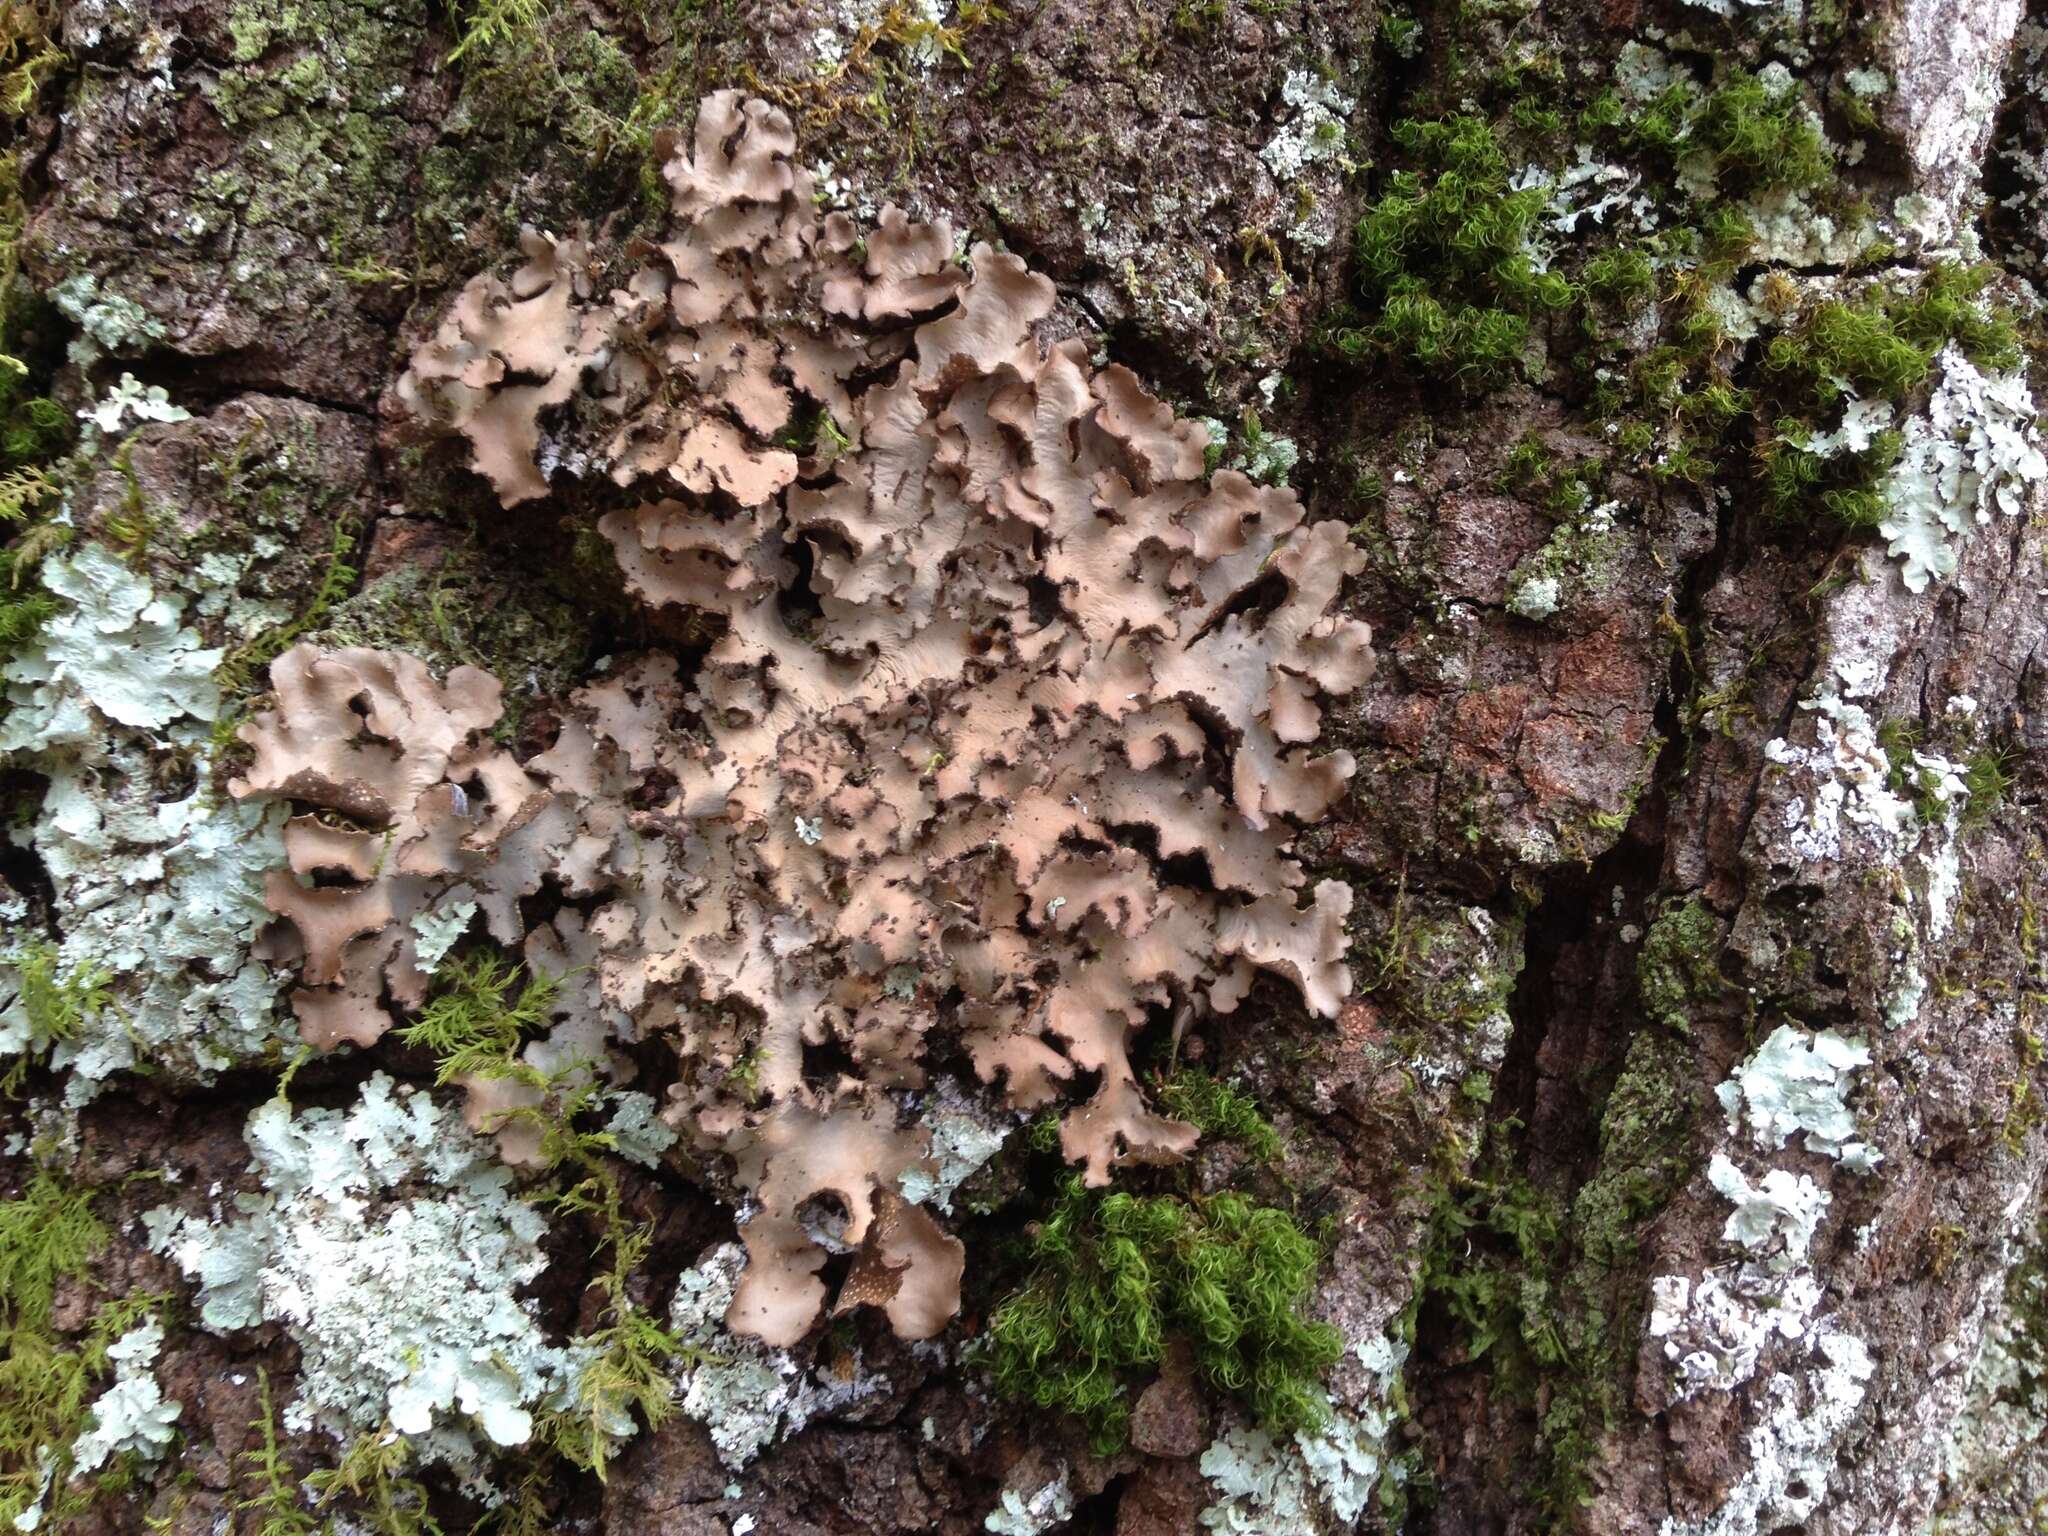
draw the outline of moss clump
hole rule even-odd
[[[1670,907],[1652,923],[1637,960],[1638,991],[1647,1016],[1684,1036],[1691,1031],[1691,1010],[1695,1003],[1726,989],[1719,967],[1722,938],[1720,922],[1701,901],[1694,899]]]
[[[1157,1101],[1166,1112],[1195,1126],[1207,1137],[1219,1137],[1239,1142],[1261,1161],[1272,1161],[1281,1154],[1281,1138],[1251,1096],[1199,1069],[1183,1068],[1163,1080],[1157,1087]]]
[[[1795,405],[1801,401],[1822,412],[1852,396],[1897,402],[1929,379],[1938,353],[1952,342],[1973,362],[1991,368],[2011,368],[2019,363],[2017,331],[2007,310],[1981,301],[1993,274],[1990,269],[1941,264],[1931,269],[1917,289],[1906,293],[1879,284],[1854,301],[1831,300],[1815,307],[1794,330],[1774,338],[1764,352],[1764,371]]]
[[[1480,386],[1510,378],[1528,346],[1532,317],[1573,303],[1575,288],[1563,275],[1539,269],[1532,245],[1549,195],[1543,187],[1509,188],[1510,161],[1492,126],[1478,115],[1458,114],[1439,121],[1406,120],[1396,125],[1393,137],[1420,167],[1397,172],[1357,225],[1355,243],[1361,299],[1368,317],[1360,326],[1339,328],[1336,345],[1351,356],[1383,351],[1430,375]]]
[[[1991,746],[1975,751],[1964,761],[1962,777],[1967,797],[1960,818],[1964,825],[1979,824],[1990,819],[2004,802],[2015,781],[2020,755],[2018,749],[2010,746]]]
[[[1831,299],[1814,307],[1794,328],[1773,338],[1763,352],[1762,375],[1780,411],[1758,454],[1765,503],[1772,516],[1789,521],[1821,514],[1854,528],[1876,527],[1889,511],[1882,487],[1903,449],[1903,435],[1892,429],[1875,431],[1863,448],[1822,453],[1812,447],[1818,435],[1853,401],[1900,402],[1931,379],[1938,354],[1951,344],[1980,367],[2009,368],[2019,363],[2017,331],[2007,311],[1980,298],[1992,275],[1989,269],[1940,264],[1910,293],[1879,283],[1854,300]]]
[[[1213,1389],[1241,1397],[1264,1426],[1280,1434],[1320,1426],[1328,1412],[1318,1379],[1341,1355],[1341,1338],[1331,1325],[1308,1323],[1299,1316],[1320,1257],[1318,1245],[1287,1212],[1229,1193],[1184,1198],[1096,1192],[1071,1175],[1052,1208],[1029,1237],[1031,1268],[1023,1287],[996,1306],[989,1323],[988,1354],[993,1380],[1002,1394],[1081,1419],[1104,1455],[1121,1448],[1128,1436],[1130,1386],[1141,1373],[1158,1365],[1169,1340],[1178,1336],[1190,1345],[1200,1377]]]
[[[1684,1153],[1691,1126],[1691,1102],[1685,1085],[1692,1069],[1692,1053],[1679,1036],[1643,1033],[1632,1042],[1620,1075],[1609,1094],[1601,1116],[1598,1171],[1574,1194],[1570,1228],[1580,1256],[1579,1280],[1588,1284],[1635,1256],[1644,1222],[1662,1208],[1689,1174],[1690,1165]]]
[[[1737,69],[1706,96],[1681,145],[1712,154],[1722,191],[1812,190],[1834,181],[1834,158],[1812,116],[1800,102],[1789,82],[1779,88],[1751,73]]]

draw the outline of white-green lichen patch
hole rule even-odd
[[[1811,793],[1787,802],[1778,839],[1787,852],[1804,862],[1840,861],[1847,850],[1862,845],[1884,859],[1894,859],[1919,838],[1920,822],[1913,800],[1890,787],[1892,763],[1878,741],[1876,724],[1864,708],[1830,693],[1824,693],[1801,706],[1815,715],[1815,745],[1807,748],[1780,737],[1765,745],[1766,761],[1811,775]]]
[[[153,1316],[109,1345],[107,1355],[115,1370],[115,1381],[91,1404],[86,1425],[72,1445],[72,1460],[76,1472],[94,1472],[114,1457],[129,1452],[151,1461],[158,1459],[173,1438],[182,1405],[165,1399],[153,1368],[165,1337],[161,1321]]]
[[[1288,117],[1278,132],[1260,151],[1260,159],[1278,182],[1287,183],[1299,176],[1306,167],[1343,160],[1347,142],[1347,118],[1356,108],[1355,99],[1338,89],[1335,84],[1308,71],[1290,69],[1282,84],[1281,98]]]
[[[1785,1023],[1716,1090],[1732,1132],[1745,1127],[1755,1147],[1771,1152],[1783,1147],[1791,1136],[1803,1134],[1806,1149],[1829,1156],[1858,1171],[1869,1171],[1881,1156],[1856,1136],[1858,1121],[1846,1102],[1856,1069],[1871,1064],[1871,1053],[1865,1045],[1828,1029],[1815,1034]]]
[[[429,975],[435,974],[448,953],[469,927],[479,908],[474,899],[447,900],[414,916],[409,923],[415,935],[415,954],[420,968]]]
[[[50,1049],[52,1065],[71,1070],[65,1093],[73,1103],[89,1098],[107,1076],[142,1064],[183,1076],[204,1076],[260,1054],[280,1037],[273,975],[250,947],[266,916],[261,895],[264,873],[282,862],[278,810],[223,801],[202,783],[167,798],[158,779],[166,759],[205,763],[207,730],[221,707],[213,672],[222,655],[181,622],[182,599],[162,594],[103,547],[45,563],[45,583],[66,605],[4,671],[8,711],[0,721],[0,747],[49,779],[39,817],[12,833],[16,843],[33,848],[54,886],[60,972],[107,981],[107,1005],[87,1012],[65,1040],[38,1040],[20,996],[22,944],[0,945],[0,1056]]]
[[[1729,1391],[1754,1377],[1764,1350],[1778,1339],[1796,1340],[1803,1337],[1822,1294],[1809,1273],[1776,1276],[1760,1265],[1741,1265],[1708,1270],[1697,1282],[1680,1275],[1658,1276],[1651,1283],[1651,1308],[1647,1329],[1650,1338],[1659,1342],[1671,1372],[1667,1400],[1676,1403],[1703,1391]]]
[[[190,413],[170,401],[167,390],[161,385],[143,386],[132,374],[124,372],[117,383],[104,398],[77,412],[79,418],[106,433],[121,431],[127,417],[132,416],[136,422],[173,422],[190,420]]]
[[[992,1159],[1016,1128],[1014,1115],[999,1118],[964,1095],[949,1081],[943,1080],[921,1112],[931,1138],[929,1159],[906,1168],[898,1179],[898,1186],[906,1200],[952,1214],[954,1194],[964,1182]]]
[[[1886,496],[1892,511],[1880,528],[1891,553],[1902,560],[1901,579],[1915,593],[1956,571],[1959,548],[1978,526],[2023,512],[2026,502],[2025,488],[2048,474],[2036,426],[2036,412],[2024,372],[1981,371],[1952,344],[1940,356],[1941,377],[1925,414],[1906,423],[1904,449],[1886,484]]]
[[[648,1168],[658,1167],[662,1154],[679,1140],[679,1133],[659,1118],[657,1105],[651,1095],[637,1091],[624,1091],[611,1094],[612,1112],[605,1124],[605,1132],[611,1139],[611,1150],[626,1160]]]
[[[1601,589],[1613,575],[1615,547],[1612,536],[1621,506],[1616,501],[1583,506],[1576,515],[1557,526],[1543,546],[1517,563],[1507,580],[1506,609],[1518,617],[1539,623],[1556,615],[1578,591]]]
[[[774,1442],[796,1432],[814,1418],[889,1392],[888,1377],[856,1369],[845,1377],[817,1378],[797,1355],[733,1333],[724,1322],[747,1257],[739,1243],[718,1245],[680,1276],[671,1306],[670,1329],[683,1347],[677,1382],[679,1406],[686,1415],[703,1423],[723,1464],[736,1471],[748,1465]]]
[[[63,314],[80,328],[81,334],[70,343],[69,359],[83,370],[91,367],[106,353],[135,352],[164,337],[164,328],[134,301],[104,289],[90,273],[82,273],[51,288],[49,296]]]
[[[2029,1513],[2038,1507],[2038,1490],[2048,1486],[2048,1337],[2043,1336],[2043,1320],[2048,1317],[2048,1288],[2037,1260],[2024,1261],[2006,1282],[2002,1301],[1985,1328],[1959,1409],[1944,1425],[1950,1434],[1942,1466],[1952,1518],[1943,1520],[1943,1536],[1999,1536],[2022,1529]]]
[[[1890,969],[1882,1017],[1894,1029],[1911,1023],[1927,994],[1922,944],[1941,940],[1951,928],[1962,879],[1957,837],[1969,794],[1962,767],[1938,753],[1914,748],[1895,759],[1880,742],[1878,724],[1857,698],[1874,698],[1885,688],[1887,665],[1869,649],[1889,647],[1890,627],[1859,616],[1854,607],[1846,617],[1847,651],[1832,664],[1837,683],[1801,705],[1815,717],[1813,746],[1781,738],[1766,744],[1766,759],[1793,775],[1793,791],[1760,825],[1776,820],[1771,852],[1779,858],[1814,863],[1860,863],[1893,871]],[[1849,591],[1858,608],[1884,604],[1883,589],[1867,585]]]
[[[1744,1437],[1749,1467],[1714,1514],[1695,1522],[1667,1516],[1659,1536],[1753,1536],[1800,1526],[1823,1503],[1836,1468],[1841,1440],[1855,1419],[1877,1366],[1862,1340],[1824,1324],[1813,1329],[1810,1349],[1798,1368],[1771,1375],[1760,1395],[1761,1415]]]
[[[1722,1231],[1723,1241],[1760,1255],[1767,1268],[1787,1271],[1803,1261],[1832,1198],[1808,1176],[1773,1167],[1754,1185],[1731,1159],[1717,1153],[1709,1167],[1709,1183],[1735,1206]]]
[[[1389,1462],[1386,1443],[1398,1416],[1394,1405],[1408,1346],[1387,1334],[1373,1334],[1353,1344],[1352,1353],[1365,1368],[1366,1384],[1358,1402],[1330,1402],[1324,1426],[1281,1441],[1260,1427],[1239,1422],[1227,1425],[1203,1453],[1198,1465],[1219,1496],[1201,1515],[1202,1526],[1220,1536],[1266,1536],[1273,1532],[1315,1529],[1317,1511],[1324,1508],[1347,1526],[1363,1512],[1384,1476],[1399,1476],[1400,1467]]]
[[[1819,1310],[1825,1295],[1808,1262],[1831,1196],[1808,1175],[1771,1167],[1754,1180],[1726,1154],[1714,1156],[1708,1182],[1733,1205],[1720,1236],[1737,1261],[1711,1267],[1697,1280],[1678,1274],[1653,1279],[1647,1331],[1668,1362],[1667,1401],[1676,1403],[1702,1392],[1730,1392],[1757,1378],[1772,1360],[1777,1366],[1748,1397],[1757,1408],[1743,1439],[1748,1465],[1716,1510],[1702,1519],[1665,1518],[1660,1536],[1757,1536],[1802,1522],[1824,1499],[1844,1438],[1856,1415],[1876,1366],[1865,1344]],[[1861,1051],[1830,1048],[1820,1064],[1807,1044],[1797,1042],[1760,1052],[1736,1080],[1744,1089],[1730,1109],[1749,1104],[1748,1087],[1789,1076],[1798,1086],[1782,1100],[1766,1088],[1746,1124],[1759,1145],[1776,1146],[1817,1118],[1836,1131],[1835,1090]],[[1783,1074],[1769,1065],[1780,1058],[1792,1064]]]
[[[0,729],[0,751],[42,750],[58,745],[89,746],[98,739],[103,721],[139,729],[161,729],[184,717],[211,722],[221,703],[212,675],[223,653],[202,646],[198,634],[180,623],[182,600],[160,595],[108,549],[89,544],[74,555],[44,562],[43,585],[67,605],[4,671],[9,711]]]
[[[233,1214],[212,1220],[164,1206],[145,1218],[153,1244],[199,1282],[200,1318],[214,1330],[282,1322],[300,1348],[301,1376],[283,1422],[297,1432],[318,1426],[345,1440],[391,1427],[409,1436],[422,1459],[473,1469],[486,1442],[513,1446],[529,1439],[535,1411],[574,1390],[577,1352],[549,1345],[520,1290],[542,1273],[545,1220],[511,1189],[511,1177],[489,1146],[425,1094],[398,1087],[378,1073],[348,1111],[310,1109],[294,1114],[287,1103],[273,1099],[252,1114],[245,1132],[262,1192],[236,1197]]]
[[[1005,1487],[996,1506],[984,1519],[984,1529],[993,1536],[1042,1536],[1067,1522],[1074,1514],[1074,1503],[1065,1466],[1061,1466],[1055,1474],[1035,1488],[1027,1490]]]

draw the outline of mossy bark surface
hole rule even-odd
[[[2048,1493],[2043,886],[2048,744],[2048,479],[2027,459],[2048,329],[2048,7],[2039,0],[961,0],[163,0],[77,0],[12,43],[4,350],[28,381],[0,404],[0,536],[0,666],[72,609],[14,596],[96,547],[176,611],[106,632],[218,689],[182,733],[113,725],[94,743],[20,740],[0,760],[6,992],[24,1022],[0,1064],[0,1200],[89,1193],[96,1252],[33,1295],[0,1294],[0,1345],[60,1354],[96,1398],[119,1378],[108,1329],[161,1319],[152,1370],[176,1437],[39,1490],[35,1446],[69,1440],[0,1406],[0,1494],[38,1501],[46,1528],[113,1533],[548,1530],[667,1536],[881,1532],[1558,1531],[1657,1536],[2026,1531]],[[264,1193],[244,1129],[281,1090],[303,1112],[347,1109],[376,1074],[431,1095],[439,1061],[416,1042],[302,1058],[274,977],[240,949],[157,961],[114,939],[188,910],[177,935],[236,931],[234,840],[194,853],[162,808],[213,803],[285,644],[374,645],[503,679],[506,745],[537,752],[602,659],[657,646],[694,665],[716,636],[630,602],[578,481],[507,511],[451,443],[422,443],[393,386],[467,279],[517,264],[520,228],[658,233],[667,136],[728,87],[780,105],[827,201],[868,216],[890,203],[1021,255],[1058,286],[1046,340],[1079,335],[1188,416],[1213,420],[1214,462],[1289,485],[1367,557],[1342,606],[1372,626],[1377,673],[1324,727],[1359,763],[1347,798],[1297,845],[1310,874],[1351,884],[1350,1001],[1328,1021],[1268,981],[1144,1067],[1198,1071],[1216,1128],[1182,1169],[1133,1171],[1126,1188],[1169,1234],[1284,1212],[1287,1290],[1314,1347],[1329,1436],[1264,1437],[1232,1351],[1146,1343],[1122,1378],[1118,1436],[996,1388],[987,1339],[1007,1296],[1067,1294],[1032,1266],[1046,1218],[1081,1201],[1027,1124],[948,1188],[969,1258],[964,1312],[937,1343],[904,1344],[867,1313],[831,1320],[791,1355],[731,1357],[690,1299],[716,1290],[734,1233],[726,1170],[581,1142],[550,1185],[544,1267],[515,1297],[551,1341],[643,1317],[680,1331],[657,1380],[681,1412],[630,1411],[600,1476],[557,1445],[450,1471],[293,1423],[305,1361],[285,1326],[209,1326],[188,1264],[141,1217],[167,1203],[226,1225]],[[639,1045],[640,1086],[659,1098],[676,1062]],[[68,1053],[101,1022],[117,1041],[82,1067]],[[235,1014],[234,1049],[178,1035]]]

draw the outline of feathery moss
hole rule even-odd
[[[108,1231],[92,1209],[93,1191],[72,1186],[47,1171],[37,1171],[17,1198],[0,1202],[0,1525],[12,1530],[39,1505],[50,1515],[67,1514],[84,1505],[85,1493],[69,1484],[70,1446],[84,1425],[95,1382],[108,1370],[107,1348],[160,1297],[133,1298],[102,1307],[82,1345],[70,1348],[54,1327],[52,1311],[59,1284],[83,1277],[108,1241]]]

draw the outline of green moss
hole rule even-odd
[[[68,60],[57,41],[62,10],[50,0],[19,0],[0,11],[0,114],[17,120],[31,109],[39,95],[63,69]]]
[[[120,1460],[95,1478],[71,1479],[70,1445],[84,1426],[93,1393],[109,1372],[108,1347],[167,1298],[143,1293],[102,1303],[96,1310],[82,1341],[72,1347],[56,1330],[51,1314],[59,1284],[83,1281],[109,1240],[106,1228],[92,1210],[93,1194],[39,1169],[16,1198],[0,1203],[0,1523],[11,1529],[30,1508],[44,1503],[47,1528],[58,1528],[86,1507],[96,1487],[117,1485],[128,1472]]]
[[[18,1001],[26,1020],[28,1035],[25,1047],[0,1078],[0,1094],[17,1095],[32,1061],[44,1055],[57,1042],[73,1039],[110,1004],[111,973],[95,968],[66,968],[56,944],[34,939],[6,955],[6,963],[14,970]]]
[[[1597,252],[1586,262],[1581,279],[1589,292],[1623,309],[1632,310],[1646,302],[1655,292],[1655,270],[1650,258],[1639,249],[1616,247]]]
[[[1568,1205],[1515,1170],[1511,1139],[1519,1124],[1503,1121],[1467,1176],[1436,1180],[1431,1186],[1417,1312],[1423,1323],[1440,1333],[1450,1362],[1485,1372],[1494,1396],[1532,1416],[1537,1426],[1536,1461],[1511,1468],[1546,1519],[1561,1528],[1592,1492],[1591,1469],[1603,1437],[1629,1409],[1626,1393],[1640,1330],[1641,1280],[1628,1272],[1647,1224],[1683,1184],[1691,1171],[1684,1152],[1692,1121],[1689,1048],[1675,1035],[1649,1031],[1636,1038],[1601,1111],[1599,1163]]]
[[[1720,920],[1697,898],[1668,907],[1650,926],[1637,959],[1638,992],[1645,1012],[1651,1019],[1681,1034],[1691,1033],[1693,1005],[1727,989],[1718,965],[1723,940]]]
[[[253,1515],[256,1521],[252,1536],[318,1536],[326,1527],[303,1506],[298,1495],[298,1480],[283,1456],[267,1369],[259,1368],[259,1413],[250,1423],[258,1442],[240,1456],[245,1477],[255,1485],[255,1492],[235,1502],[236,1511]]]
[[[1991,746],[1974,751],[1964,760],[1962,777],[1967,797],[1960,819],[1966,825],[1979,824],[1989,819],[2004,802],[2015,781],[2020,755],[2018,748],[2007,746]]]
[[[1832,183],[1835,173],[1834,161],[1819,128],[1792,88],[1776,90],[1756,76],[1737,68],[1705,98],[1684,142],[1713,155],[1722,191],[1749,191],[1773,189],[1810,190]]]
[[[1259,1109],[1256,1100],[1234,1086],[1196,1068],[1183,1067],[1162,1081],[1157,1088],[1157,1102],[1167,1113],[1192,1124],[1206,1136],[1237,1140],[1261,1161],[1271,1162],[1281,1154],[1281,1137]]]
[[[411,1439],[402,1433],[362,1435],[348,1446],[336,1467],[315,1471],[305,1480],[322,1506],[347,1498],[350,1502],[349,1525],[366,1527],[373,1536],[444,1536],[443,1529],[430,1513],[430,1490],[409,1474],[415,1454]]]
[[[1555,1328],[1547,1321],[1549,1281],[1545,1278],[1562,1232],[1562,1212],[1555,1201],[1518,1176],[1478,1176],[1437,1184],[1430,1202],[1420,1286],[1425,1306],[1440,1308],[1449,1321],[1460,1363],[1471,1364],[1499,1352],[1498,1364],[1510,1392],[1523,1395],[1533,1390],[1533,1367],[1556,1364],[1563,1352]],[[1482,1234],[1504,1245],[1499,1252],[1483,1251],[1476,1241]]]
[[[1379,40],[1397,57],[1406,60],[1416,58],[1423,42],[1424,28],[1418,20],[1406,14],[1391,11],[1381,14]]]
[[[1889,513],[1882,486],[1902,452],[1903,438],[1895,430],[1878,431],[1865,450],[1822,455],[1810,450],[1815,434],[1834,424],[1850,399],[1901,402],[1930,381],[1938,354],[1951,343],[1981,367],[2014,367],[2019,359],[2016,328],[2004,307],[1981,302],[1990,272],[1941,263],[1909,292],[1878,283],[1854,299],[1831,299],[1812,308],[1795,327],[1773,338],[1764,349],[1761,374],[1780,411],[1757,453],[1766,509],[1781,521],[1823,516],[1854,528],[1875,528]]]
[[[1429,375],[1478,387],[1512,378],[1529,343],[1532,317],[1569,306],[1576,294],[1562,274],[1541,270],[1531,253],[1549,193],[1541,187],[1510,189],[1510,159],[1491,125],[1478,115],[1460,114],[1437,121],[1406,120],[1396,125],[1393,137],[1418,168],[1396,172],[1358,223],[1354,240],[1363,321],[1336,330],[1335,344],[1348,355],[1385,354]]]
[[[1687,1177],[1690,1165],[1684,1154],[1691,1127],[1691,1104],[1684,1087],[1691,1069],[1691,1050],[1678,1035],[1646,1033],[1635,1038],[1601,1114],[1599,1167],[1572,1198],[1571,1231],[1583,1263],[1582,1284],[1628,1262],[1637,1253],[1644,1222],[1663,1207]]]
[[[1992,273],[1943,263],[1931,269],[1916,289],[1905,293],[1880,283],[1855,300],[1830,300],[1814,307],[1793,330],[1774,338],[1764,350],[1763,369],[1791,406],[1824,413],[1852,395],[1897,402],[1929,379],[1937,353],[1952,342],[1981,367],[2010,368],[2019,362],[2016,328],[2008,311],[1980,300]]]
[[[1360,944],[1369,961],[1364,991],[1391,1016],[1399,1032],[1395,1047],[1408,1055],[1464,1048],[1470,1036],[1495,1024],[1504,1014],[1522,963],[1519,922],[1511,918],[1494,918],[1499,930],[1481,933],[1460,909],[1415,911],[1404,887],[1398,888],[1390,909],[1369,908],[1362,914]]]
[[[562,979],[537,972],[521,982],[518,967],[492,950],[449,956],[439,969],[434,994],[417,1019],[398,1030],[401,1042],[430,1051],[437,1061],[436,1086],[471,1075],[487,1078],[511,1077],[538,1085],[545,1080],[517,1059],[521,1047],[552,1019]]]
[[[1503,490],[1519,492],[1528,491],[1547,481],[1554,462],[1551,454],[1543,445],[1539,434],[1531,430],[1517,440],[1504,461],[1499,483]]]
[[[1300,1318],[1320,1256],[1317,1244],[1288,1213],[1232,1193],[1187,1197],[1095,1192],[1072,1175],[1029,1239],[1030,1269],[1022,1287],[994,1308],[988,1327],[987,1358],[995,1385],[1004,1395],[1081,1420],[1104,1455],[1121,1448],[1127,1437],[1132,1385],[1160,1362],[1170,1339],[1186,1341],[1202,1380],[1213,1389],[1242,1399],[1262,1424],[1277,1433],[1317,1427],[1328,1412],[1318,1381],[1342,1352],[1336,1329]]]

